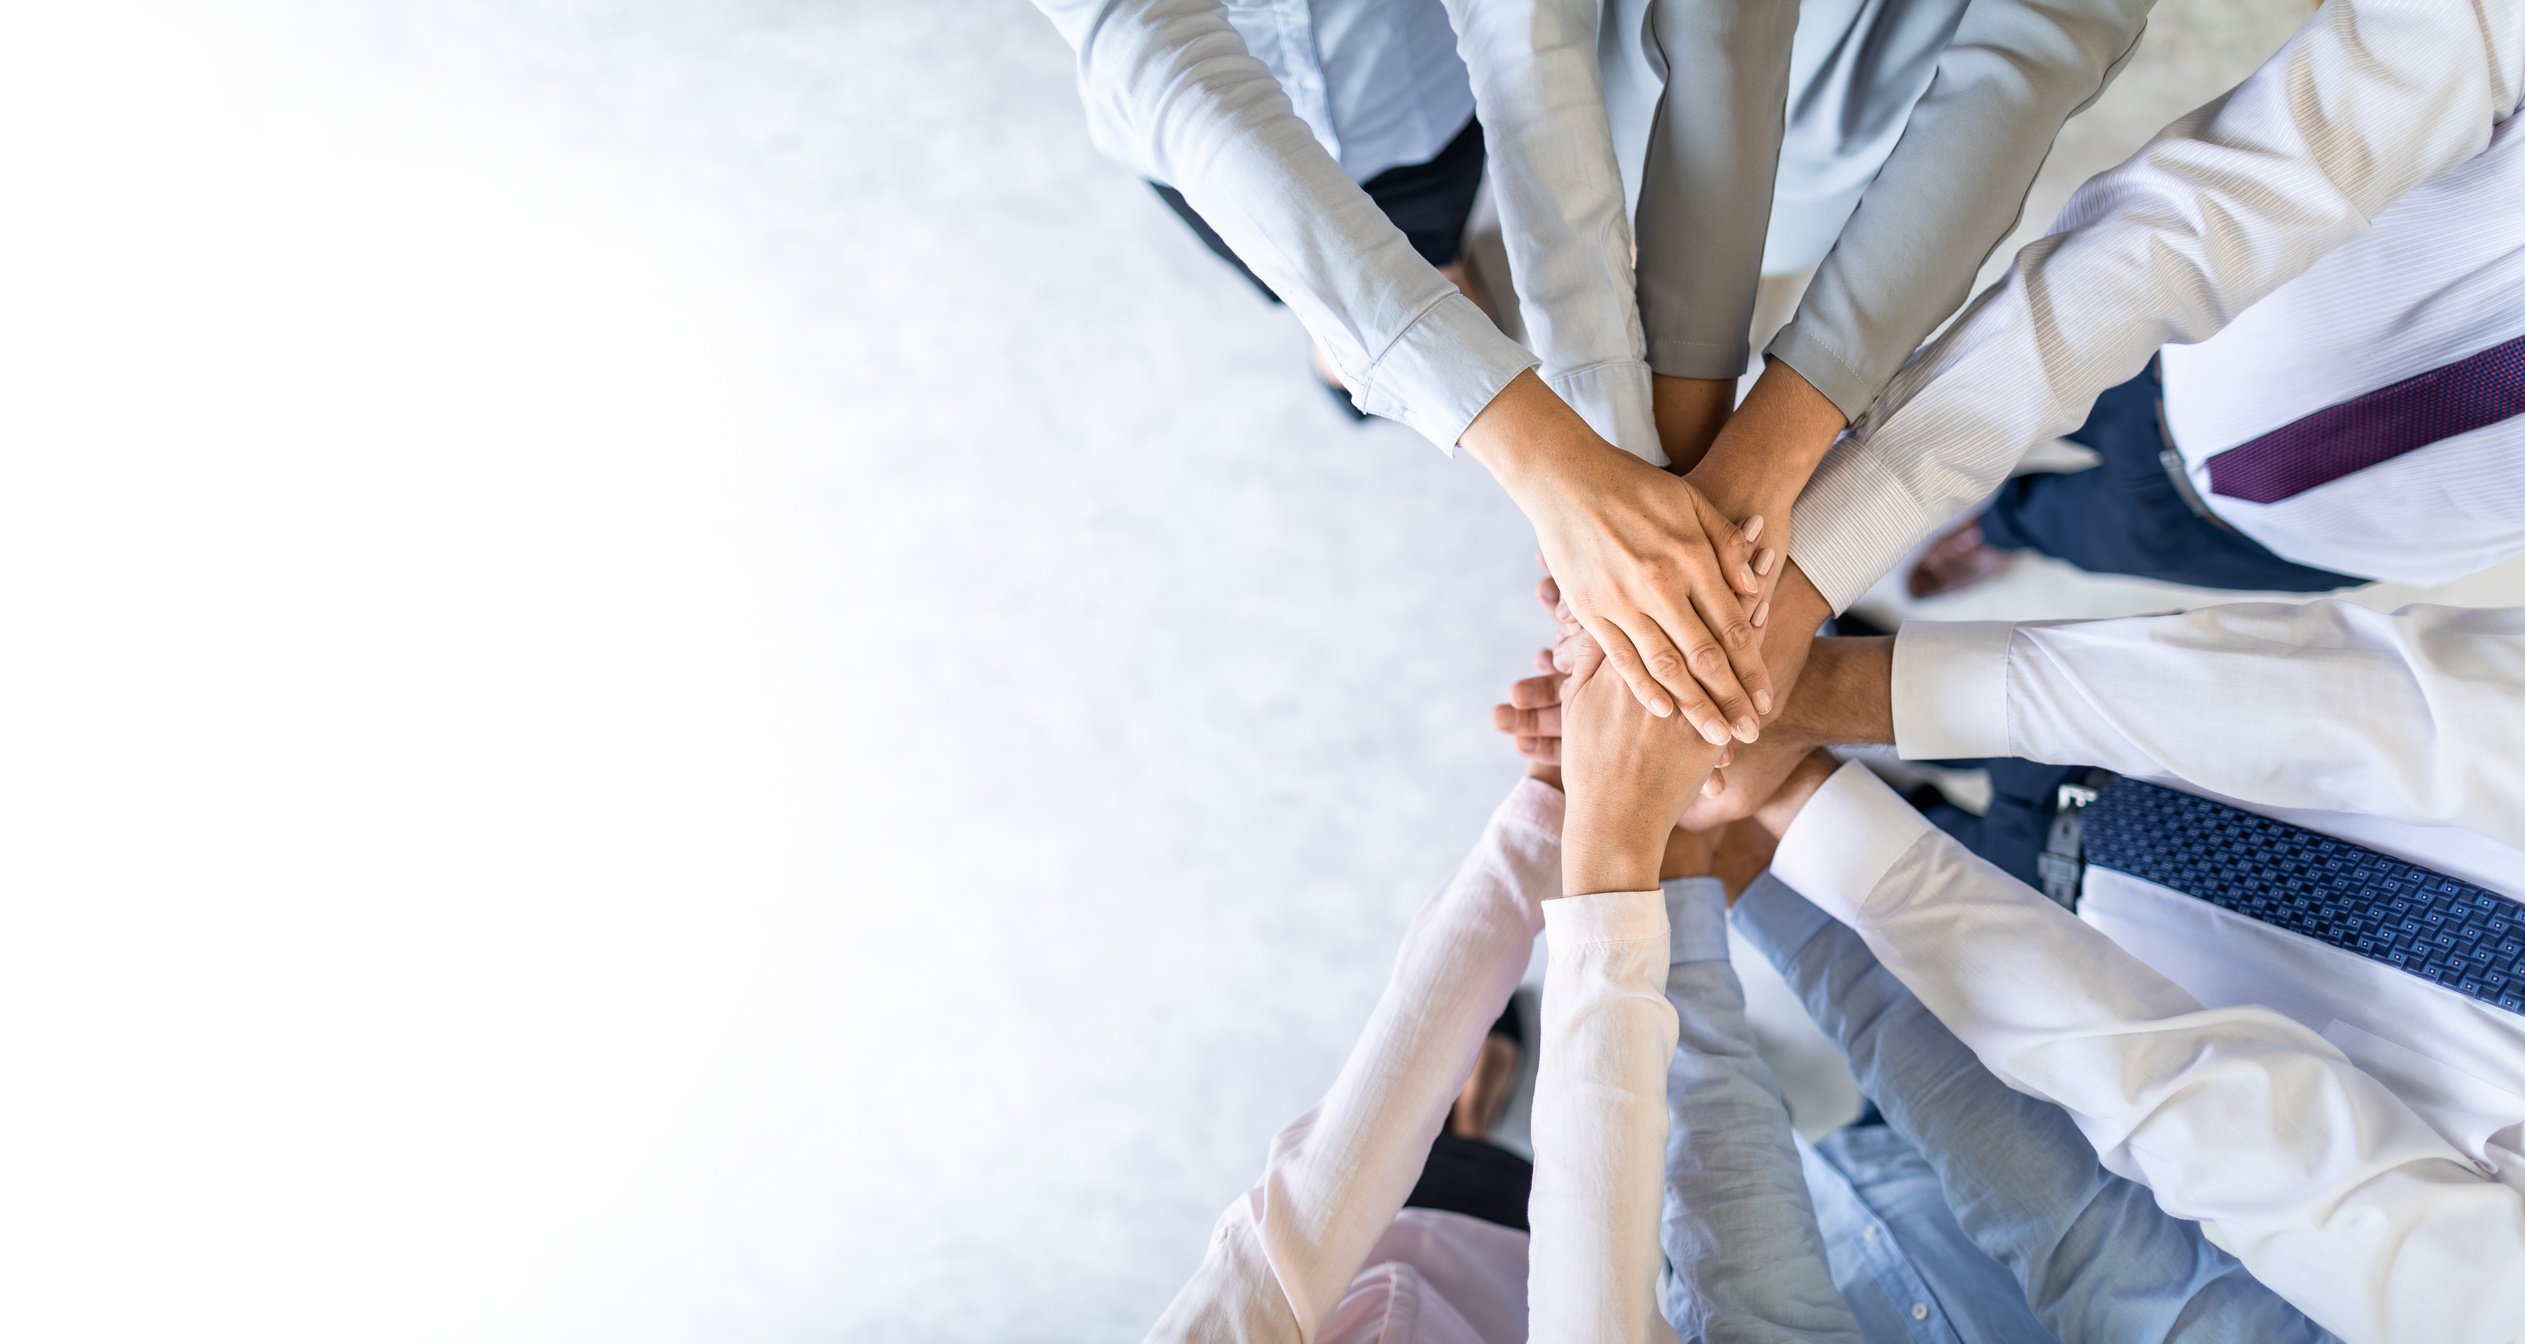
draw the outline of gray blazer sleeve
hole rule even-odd
[[[1855,420],[1908,356],[1967,296],[1978,269],[2015,226],[2032,183],[2064,122],[2100,95],[2136,45],[2153,0],[1973,0],[1906,130],[1805,293],[1798,312],[1765,353],[1790,365]]]
[[[1641,39],[1650,61],[1665,66],[1665,85],[1651,123],[1637,206],[1637,289],[1651,371],[1677,377],[1736,379],[1750,357],[1750,330],[1784,124],[1798,7],[1794,0],[1649,0]]]

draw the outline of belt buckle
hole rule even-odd
[[[2043,850],[2037,857],[2037,870],[2045,896],[2064,908],[2075,912],[2084,877],[2082,810],[2096,800],[2099,790],[2088,784],[2070,782],[2057,786],[2056,810],[2047,833]]]

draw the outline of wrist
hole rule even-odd
[[[1718,433],[1707,457],[1694,469],[1695,483],[1717,503],[1722,490],[1749,504],[1795,499],[1847,424],[1838,407],[1788,364],[1776,359],[1767,363],[1755,386]]]
[[[1581,895],[1608,892],[1652,890],[1657,887],[1665,848],[1664,835],[1672,827],[1640,823],[1636,820],[1601,817],[1582,809],[1573,809],[1565,818],[1563,837],[1563,895]]]
[[[1811,682],[1811,693],[1797,697],[1791,705],[1794,740],[1802,748],[1835,745],[1893,745],[1893,733],[1890,683],[1894,638],[1888,637],[1816,639],[1809,654],[1806,676]]]
[[[1776,842],[1781,840],[1809,800],[1839,768],[1839,762],[1823,751],[1814,751],[1799,763],[1769,799],[1752,813],[1754,822]]]
[[[1522,507],[1535,492],[1546,488],[1596,438],[1592,430],[1531,368],[1520,373],[1476,415],[1457,444],[1482,464]]]

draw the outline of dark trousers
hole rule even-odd
[[[2319,593],[2368,581],[2289,562],[2243,534],[2202,515],[2171,478],[2164,456],[2170,449],[2162,426],[2158,375],[2153,361],[2148,371],[2100,395],[2084,425],[2067,437],[2098,452],[2102,462],[2084,471],[2019,476],[2005,485],[1980,519],[1984,539],[2001,550],[2035,549],[2091,572],[2129,575],[2208,588]]]
[[[1390,169],[1363,183],[1361,187],[1405,236],[1416,252],[1434,266],[1450,265],[1460,257],[1462,241],[1477,196],[1486,158],[1479,122],[1470,122],[1432,161]],[[1238,271],[1267,301],[1281,302],[1175,188],[1151,182],[1156,194],[1214,253]]]
[[[1951,769],[1988,769],[1994,793],[1988,812],[1978,816],[1950,803],[1937,801],[1922,809],[1927,819],[1977,855],[2027,885],[2041,889],[2038,860],[2057,809],[2059,787],[2086,775],[2088,767],[2051,765],[2011,758],[1934,762]]]

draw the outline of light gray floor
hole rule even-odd
[[[229,425],[222,524],[155,577],[249,603],[273,575],[357,575],[305,602],[265,599],[269,629],[350,629],[338,674],[281,690],[239,674],[254,731],[183,742],[205,760],[308,760],[280,796],[326,820],[218,862],[237,903],[311,943],[222,932],[220,976],[168,1016],[212,1012],[238,982],[270,987],[274,1015],[200,1049],[268,1049],[223,1098],[295,1078],[324,1124],[234,1126],[268,1173],[338,1156],[348,1186],[301,1174],[259,1229],[289,1253],[247,1256],[210,1213],[181,1224],[203,1290],[279,1314],[261,1337],[753,1341],[1075,1341],[1135,1338],[1196,1261],[1212,1219],[1257,1169],[1270,1134],[1319,1094],[1366,1015],[1408,912],[1450,870],[1518,769],[1486,713],[1543,638],[1528,532],[1484,474],[1389,425],[1351,428],[1306,379],[1300,332],[1223,273],[1130,176],[1088,149],[1061,42],[1022,2],[418,0],[353,7],[268,3],[223,38],[240,80],[173,42],[144,63],[193,102],[161,119],[96,124],[166,196],[111,198],[220,242],[164,270],[192,317],[147,360],[214,370],[161,399],[167,465],[195,415]],[[2065,138],[2028,215],[2256,62],[2304,12],[2294,0],[2166,0],[2138,60]],[[2056,615],[2168,607],[2198,596],[2028,566],[1933,615]],[[1781,1002],[1761,1017],[1811,1129],[1847,1102]],[[269,1208],[272,1196],[198,1174],[235,1162],[208,1149],[179,1168],[205,1209]],[[215,669],[267,637],[236,621],[202,623],[182,657]],[[306,1055],[258,1046],[274,1025],[340,1033]],[[264,863],[331,834],[350,868]],[[186,808],[250,809],[208,769]],[[2461,601],[2515,600],[2515,573],[2456,586]],[[240,537],[272,545],[270,572],[229,566]],[[380,781],[436,761],[428,791]],[[290,211],[237,205],[286,189]]]

